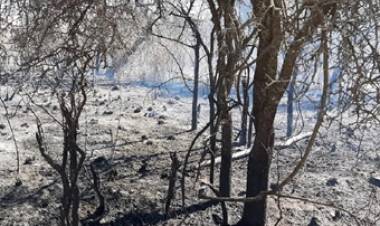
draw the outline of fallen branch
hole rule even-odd
[[[312,134],[312,132],[308,132],[306,133],[302,133],[293,137],[290,138],[283,142],[281,142],[274,147],[277,149],[283,149],[288,147],[299,141],[303,140],[311,136]],[[239,151],[233,154],[232,156],[232,160],[235,160],[247,157],[251,151],[251,148],[249,148],[242,151]],[[199,165],[202,167],[208,166],[211,164],[211,160],[208,160]],[[219,164],[221,162],[221,158],[219,157],[218,156],[215,160],[215,164]]]

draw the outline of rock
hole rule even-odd
[[[371,176],[368,180],[369,183],[379,188],[380,188],[380,179],[376,178]]]
[[[22,181],[19,179],[17,179],[15,183],[15,186],[18,187],[22,185]]]
[[[29,127],[28,123],[24,123],[20,125],[21,127],[25,128],[29,128]]]
[[[38,204],[40,208],[47,208],[49,204],[49,201],[46,199],[41,199]]]
[[[143,110],[142,109],[141,107],[137,107],[136,110],[135,108],[133,112],[135,113],[139,113]]]
[[[113,113],[113,111],[105,111],[104,110],[103,115],[112,115]]]
[[[28,157],[27,157],[24,162],[24,165],[31,165],[34,160],[34,158]]]
[[[144,144],[145,142],[145,144],[151,146],[149,145],[153,145],[153,141],[149,140],[145,140]]]
[[[93,162],[92,162],[96,168],[107,168],[111,167],[111,165],[109,161],[103,156],[100,156],[93,160]]]
[[[148,112],[143,115],[146,117],[152,118],[157,116],[157,113],[153,111],[152,112]]]
[[[106,104],[105,100],[101,100],[103,101],[100,101],[98,105],[101,106],[105,105]]]
[[[342,218],[342,213],[338,210],[334,210],[336,211],[333,211],[332,215],[332,219],[335,221],[337,221]]]
[[[160,176],[161,179],[165,179],[169,178],[169,172],[167,171],[163,171]]]
[[[141,140],[145,141],[146,140],[149,138],[145,135],[142,135],[141,138]]]
[[[116,85],[114,85],[111,89],[111,91],[117,91],[121,89]]]
[[[312,218],[309,224],[307,225],[310,226],[320,226],[319,222],[318,224],[319,220],[315,217],[312,217]]]
[[[162,107],[163,111],[167,111],[167,108],[164,104]]]
[[[212,214],[212,218],[214,223],[216,224],[214,225],[223,225],[223,221],[221,217],[220,217],[216,214]]]
[[[166,123],[162,120],[159,120],[158,123],[158,125],[161,125]]]
[[[145,174],[148,170],[147,169],[147,165],[146,161],[143,161],[141,166],[138,171],[138,173]]]
[[[6,125],[1,123],[0,124],[0,130],[2,130],[6,128]]]
[[[153,108],[152,107],[148,107],[147,110],[148,111],[153,111]]]
[[[115,180],[118,175],[118,171],[115,169],[111,169],[111,170],[105,173],[105,177],[106,176],[108,181],[112,181]]]
[[[354,136],[354,130],[352,128],[348,127],[347,127],[345,131],[344,131],[347,136],[350,137],[350,138]]]
[[[91,125],[96,124],[98,123],[98,120],[96,119],[91,119],[89,122],[89,124],[93,124]]]
[[[326,186],[333,187],[337,185],[338,183],[337,179],[335,178],[331,178],[327,180],[326,185]]]
[[[167,140],[176,140],[175,136],[171,135],[170,134],[167,138]]]
[[[179,96],[175,96],[174,99],[176,100],[180,100],[180,97]]]
[[[159,119],[164,120],[168,118],[164,115],[160,115],[159,118]]]
[[[173,100],[169,100],[167,103],[170,105],[174,105],[176,102]]]
[[[58,106],[56,105],[55,104],[52,108],[53,111],[57,111],[58,110]]]
[[[121,96],[119,94],[115,99],[114,97],[112,101],[117,101],[121,100]]]

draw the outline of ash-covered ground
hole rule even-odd
[[[101,221],[101,225],[215,225],[215,216],[221,216],[220,204],[198,199],[198,184],[195,170],[189,170],[186,181],[186,207],[182,208],[180,199],[181,193],[179,180],[175,199],[172,204],[172,211],[168,216],[163,212],[171,164],[169,153],[176,152],[182,161],[197,131],[189,133],[191,110],[191,98],[161,96],[161,90],[131,86],[112,89],[104,87],[88,94],[88,102],[82,118],[80,130],[80,145],[87,153],[86,166],[80,177],[81,197],[80,213],[82,218],[93,212],[98,203],[95,193],[92,189],[92,179],[88,166],[93,163],[101,179],[100,187],[106,199],[107,214]],[[291,184],[287,185],[283,193],[290,196],[299,197],[337,207],[335,208],[299,200],[282,198],[278,202],[276,197],[268,197],[268,225],[274,225],[281,215],[282,218],[278,225],[363,225],[380,225],[380,138],[380,127],[378,123],[370,122],[357,127],[351,124],[355,119],[349,111],[341,118],[330,123],[326,120],[305,167]],[[58,159],[62,148],[62,133],[59,126],[51,116],[61,119],[55,97],[46,92],[41,92],[33,96],[35,104],[31,103],[26,96],[17,96],[11,101],[7,102],[10,114],[17,113],[9,119],[14,130],[20,154],[21,172],[17,176],[16,167],[16,151],[3,107],[0,117],[0,226],[43,225],[57,225],[62,187],[58,175],[44,160],[39,153],[35,136],[37,128],[33,110],[39,117],[43,124],[49,153]],[[290,147],[275,152],[271,174],[271,184],[285,178],[302,156],[307,140],[303,140]],[[233,162],[233,197],[244,196],[246,171],[246,159],[241,159]],[[316,118],[316,112],[304,110],[301,117],[298,113],[295,133],[312,131]],[[280,109],[276,121],[276,142],[283,140],[286,123],[286,113]],[[242,203],[229,203],[228,207],[230,224],[237,223],[242,210]],[[207,133],[200,139],[191,155],[189,169],[197,166],[202,150],[202,140],[207,138]],[[199,129],[208,122],[207,99],[200,99],[201,107]],[[239,128],[238,109],[234,114],[236,134]],[[201,169],[201,178],[208,178],[208,169]],[[333,112],[329,112],[329,116],[334,116]]]

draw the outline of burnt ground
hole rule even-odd
[[[178,182],[176,197],[172,204],[172,210],[168,216],[163,212],[168,183],[168,176],[170,172],[169,152],[177,152],[181,161],[197,132],[189,132],[190,124],[190,98],[182,97],[160,97],[160,91],[133,87],[126,87],[116,90],[98,89],[97,93],[90,93],[86,111],[82,117],[80,132],[80,146],[87,151],[86,169],[82,172],[80,180],[81,194],[81,205],[80,214],[83,219],[97,208],[97,199],[92,187],[92,180],[88,165],[93,163],[101,180],[101,190],[106,199],[107,214],[101,221],[101,225],[214,225],[216,216],[221,216],[221,209],[218,203],[197,199],[199,184],[195,179],[196,170],[188,170],[186,182],[186,206],[182,209],[180,197],[181,191]],[[291,184],[287,185],[283,193],[320,202],[331,203],[339,209],[297,200],[281,198],[279,205],[275,197],[268,198],[268,225],[274,225],[282,212],[282,219],[278,225],[356,225],[355,216],[361,225],[380,225],[380,188],[377,180],[380,179],[379,124],[369,123],[358,128],[349,127],[352,117],[348,113],[343,116],[342,124],[335,122],[322,128],[312,153],[305,167]],[[3,126],[0,131],[0,225],[57,225],[62,188],[58,175],[46,163],[39,154],[35,138],[36,124],[34,116],[28,109],[28,100],[24,95],[8,102],[10,112],[18,112],[11,120],[17,139],[21,160],[21,173],[17,177],[15,150],[10,131],[1,108],[0,122]],[[306,141],[300,141],[295,145],[276,152],[271,173],[271,184],[285,177],[302,155]],[[61,133],[57,124],[39,107],[32,105],[30,106],[41,118],[49,146],[49,153],[58,157],[61,147]],[[245,188],[246,159],[234,161],[233,168],[233,196],[243,196]],[[45,108],[59,119],[59,112],[53,98],[47,93],[42,92],[35,97],[37,103]],[[303,116],[304,127],[298,119],[298,130],[308,131],[312,129],[316,113],[311,111],[304,111]],[[229,203],[228,207],[230,224],[237,223],[242,210],[242,204]],[[280,111],[276,120],[277,141],[282,140],[286,115]],[[202,150],[200,141],[191,155],[189,169],[193,169],[197,164]],[[202,109],[200,127],[207,123],[207,99],[201,99]],[[207,178],[208,169],[201,169],[201,178]]]

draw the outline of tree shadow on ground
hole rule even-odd
[[[50,183],[35,189],[31,190],[26,186],[24,185],[15,186],[11,186],[6,190],[8,190],[4,195],[0,197],[0,207],[4,209],[6,208],[10,208],[27,202],[35,204],[40,198],[44,190],[49,188],[57,183],[58,179],[56,179],[51,182]]]
[[[160,211],[148,212],[131,212],[127,213],[111,222],[97,225],[98,226],[119,226],[124,225],[137,226],[156,225],[162,222],[164,222],[184,215],[185,216],[199,211],[203,211],[209,208],[218,204],[218,202],[212,201],[208,201],[189,206],[184,208],[173,210],[168,214],[162,213]]]

